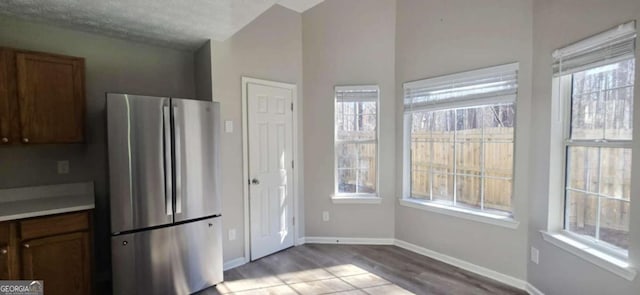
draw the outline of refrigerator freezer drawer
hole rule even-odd
[[[223,280],[221,218],[217,217],[208,219],[152,230],[116,236],[112,236],[113,290],[115,294],[190,294],[219,283]]]

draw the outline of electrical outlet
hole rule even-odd
[[[228,232],[228,238],[231,242],[232,241],[236,239],[236,230],[234,229],[230,229]]]
[[[57,164],[57,173],[60,174],[68,174],[70,169],[69,166],[69,161],[65,160],[61,161],[58,161]]]
[[[531,247],[531,251],[530,256],[531,261],[536,264],[539,264],[539,250],[537,248],[533,247]]]
[[[323,211],[322,216],[322,220],[325,222],[329,221],[330,218],[329,213],[328,211]]]

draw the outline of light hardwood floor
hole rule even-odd
[[[229,294],[457,294],[528,294],[525,292],[427,257],[393,246],[332,245],[309,244],[302,246],[294,247],[225,272],[225,283],[198,293],[198,295]]]

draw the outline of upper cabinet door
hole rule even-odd
[[[15,51],[7,48],[0,48],[0,145],[13,143],[20,140],[20,135],[19,130],[20,128],[17,96],[16,77]]]
[[[84,60],[80,58],[68,57],[47,54],[19,52],[16,55],[18,98],[20,113],[21,137],[22,143],[79,143],[84,141],[84,123],[85,101],[84,76]]]

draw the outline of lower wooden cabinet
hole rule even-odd
[[[10,251],[9,242],[10,242],[9,223],[0,223],[0,279],[6,279],[10,278],[9,269],[9,249]]]
[[[18,251],[17,229],[16,231],[17,223],[13,222],[0,222],[0,280],[4,279],[8,279],[12,280],[20,278],[20,271]]]
[[[4,245],[0,245],[0,278],[9,278],[8,257],[7,252],[8,254],[8,247]]]
[[[80,295],[89,293],[90,284],[89,255],[89,235],[85,231],[76,233],[66,234],[31,240],[23,243],[22,257],[23,279],[34,280],[44,280],[44,293],[50,295],[65,294],[69,295],[76,294]]]
[[[17,279],[44,281],[44,293],[48,295],[64,294],[69,295],[91,294],[91,241],[90,212],[86,211],[6,222],[0,223],[0,280]]]

